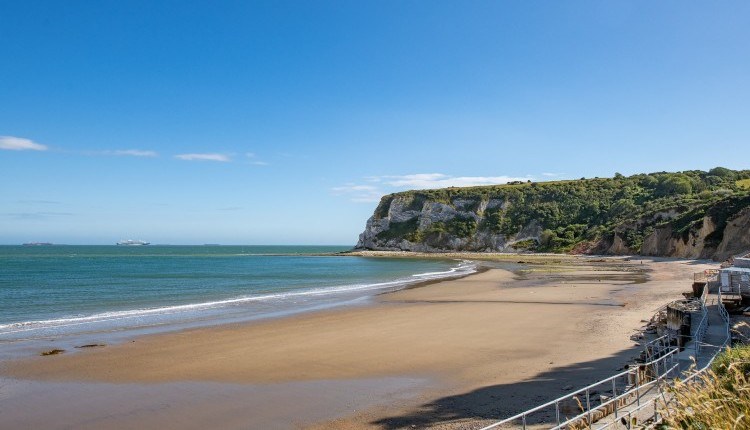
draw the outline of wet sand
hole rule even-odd
[[[220,417],[221,428],[400,428],[404,427],[475,428],[478,424],[561,395],[560,387],[570,384],[580,385],[615,372],[639,350],[630,338],[656,308],[690,290],[693,272],[709,267],[689,261],[628,262],[618,259],[540,257],[524,271],[513,273],[495,268],[470,276],[379,296],[371,306],[323,311],[281,319],[140,337],[133,342],[67,354],[11,361],[0,366],[0,373],[16,390],[5,390],[0,407],[0,428],[11,422],[16,429],[33,420],[36,428],[127,428],[143,422],[169,428],[205,428],[206,417]],[[65,421],[39,408],[39,402],[64,403],[59,394],[66,384],[77,387],[80,397]],[[128,399],[133,390],[145,392],[138,399],[152,398],[135,413]],[[86,407],[85,397],[110,398],[109,407]],[[180,395],[180,384],[190,384],[196,396]],[[31,403],[20,401],[16,392],[37,399]],[[189,407],[194,396],[201,398],[200,407]],[[299,404],[310,405],[308,413]]]

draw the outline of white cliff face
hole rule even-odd
[[[509,202],[505,201],[506,200],[495,199],[491,199],[486,202],[485,209],[483,210],[491,209],[495,209],[499,208],[503,210],[507,209],[508,205],[509,207]]]
[[[482,201],[478,203],[475,199],[466,199],[456,198],[451,202],[453,207],[454,207],[461,211],[473,211],[477,207],[483,204],[486,205],[486,201]]]
[[[356,248],[361,249],[377,249],[378,246],[375,241],[378,234],[388,229],[390,222],[388,218],[381,219],[377,219],[373,216],[367,220],[364,232],[359,235],[359,239]]]
[[[434,223],[437,222],[447,222],[461,215],[465,215],[466,213],[458,210],[449,205],[436,202],[427,202],[424,206],[419,218],[419,229],[424,230]]]
[[[375,214],[368,219],[364,232],[360,234],[356,248],[361,249],[396,250],[401,249],[398,241],[390,241],[391,243],[379,239],[380,234],[388,231],[392,223],[400,223],[409,221],[419,216],[421,211],[417,210],[409,209],[409,201],[402,197],[398,196],[386,203],[381,202],[377,209]],[[381,210],[384,204],[388,205],[385,217],[379,218],[377,215]]]
[[[424,252],[429,252],[459,250],[485,252],[515,252],[514,243],[531,239],[538,240],[542,230],[541,226],[534,222],[523,228],[518,234],[508,238],[483,228],[484,212],[489,209],[505,208],[508,204],[502,200],[494,199],[480,201],[473,199],[455,199],[449,204],[426,200],[418,210],[414,201],[409,197],[395,196],[392,201],[380,203],[389,205],[387,209],[379,206],[375,214],[367,222],[364,233],[360,234],[356,248],[361,249],[386,250],[402,250]],[[472,220],[478,227],[475,232],[467,237],[459,237],[444,231],[437,233],[431,233],[431,228],[437,223],[444,225],[455,220]],[[412,234],[394,234],[391,230],[395,231],[409,222]],[[377,217],[378,213],[387,214],[381,218]],[[415,237],[421,239],[412,241]]]
[[[369,218],[366,224],[365,231],[360,234],[356,248],[361,249],[396,250],[404,249],[400,241],[389,241],[379,240],[378,236],[389,229],[392,223],[400,223],[407,222],[416,218],[420,215],[421,210],[409,209],[411,203],[408,199],[398,196],[388,203],[387,213],[385,217],[379,218],[375,215]],[[376,213],[381,209],[380,204]]]
[[[388,212],[388,218],[390,221],[395,223],[407,221],[419,216],[423,209],[408,209],[413,204],[408,199],[397,197],[391,203]]]
[[[489,228],[488,217],[496,223],[498,211],[507,211],[511,206],[509,202],[498,198],[480,199],[456,198],[448,203],[444,201],[434,201],[424,196],[411,194],[397,195],[385,197],[360,234],[356,249],[397,250],[421,252],[460,251],[489,252],[515,252],[528,249],[530,242],[540,243],[544,227],[534,219],[513,234],[507,235],[494,232]],[[596,252],[609,254],[635,254],[689,258],[707,258],[722,259],[750,248],[750,206],[735,213],[724,225],[719,225],[708,213],[696,222],[677,231],[674,226],[685,213],[675,209],[664,210],[618,226],[615,230],[615,234],[608,239],[601,238],[587,243],[586,252]],[[646,229],[653,229],[643,239],[639,249],[630,248],[626,238],[634,232],[639,233]]]

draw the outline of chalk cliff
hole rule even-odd
[[[750,177],[750,171],[734,172],[727,180],[719,180],[709,172],[691,171],[599,179],[540,183],[520,183],[498,186],[411,191],[384,196],[360,235],[356,248],[360,249],[432,252],[452,251],[507,252],[525,251],[606,254],[638,254],[656,256],[721,259],[750,249],[750,193],[744,187],[735,185],[745,176]],[[666,188],[662,185],[676,176],[692,179],[690,190],[681,192]]]
[[[514,252],[522,247],[519,243],[538,239],[542,231],[541,227],[534,219],[514,234],[507,235],[493,232],[488,229],[475,228],[484,223],[486,210],[507,207],[507,202],[497,199],[475,201],[458,198],[449,203],[415,199],[411,195],[397,195],[386,197],[372,217],[367,222],[364,232],[360,236],[356,248],[380,250],[402,250],[428,252],[456,250],[469,251],[497,251]]]

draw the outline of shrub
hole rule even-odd
[[[378,233],[377,237],[380,239],[385,239],[385,240],[404,237],[408,235],[412,234],[416,232],[418,227],[418,218],[415,217],[407,221],[401,222],[392,222],[387,230]]]
[[[674,411],[664,411],[665,421],[661,429],[750,429],[750,345],[729,349],[721,354],[714,362],[711,369],[693,381],[688,383],[678,382],[673,390],[677,406]]]
[[[476,232],[477,226],[477,222],[472,218],[456,217],[447,222],[447,228],[450,233],[457,237],[463,238],[472,236]]]

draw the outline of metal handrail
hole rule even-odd
[[[624,391],[618,395],[614,393],[613,397],[606,402],[597,406],[597,408],[604,407],[625,397],[633,394],[640,395],[640,390],[667,376],[676,366],[670,367],[668,371],[658,374],[659,366],[663,365],[666,371],[665,361],[669,359],[673,363],[677,354],[679,353],[679,348],[675,347],[660,358],[638,366],[639,367],[656,367],[658,375],[656,379],[645,384],[641,385],[638,373],[639,368],[632,368],[605,379],[589,385],[576,391],[510,417],[482,428],[481,430],[489,430],[522,418],[524,430],[526,427],[526,417],[533,413],[541,411],[554,405],[555,407],[557,424],[556,429],[582,418],[591,414],[592,410],[590,406],[590,394],[593,389],[605,384],[610,384],[616,389],[616,380],[634,374],[636,381],[636,385]],[[561,423],[559,416],[560,410],[560,403],[577,397],[582,394],[586,394],[587,411]]]
[[[653,380],[641,385],[637,385],[635,388],[628,391],[597,406],[594,410],[605,408],[611,404],[618,402],[625,397],[629,397],[633,394],[636,394],[636,403],[640,404],[641,401],[640,396],[642,390],[648,389],[656,384],[660,389],[659,382],[673,373],[674,371],[679,369],[679,364],[673,364],[667,369],[665,365],[665,372],[663,373]],[[586,418],[590,424],[589,427],[594,423],[591,420],[591,415],[593,411],[590,409],[550,429],[551,430],[559,430],[570,424]],[[615,408],[614,413],[618,412],[618,408]]]
[[[646,354],[646,361],[649,361],[655,358],[661,357],[662,353],[672,347],[671,343],[673,338],[669,333],[658,338],[652,340],[648,342],[644,345],[644,350]]]
[[[648,400],[644,405],[640,405],[640,394],[642,389],[657,384],[662,395],[660,381],[676,370],[679,376],[679,360],[674,364],[675,358],[680,348],[673,347],[666,353],[660,357],[640,366],[646,367],[656,365],[656,379],[640,385],[639,368],[635,369],[636,384],[617,395],[616,390],[616,380],[632,373],[633,368],[602,380],[571,393],[482,428],[479,430],[489,430],[522,419],[522,429],[527,429],[527,417],[532,414],[546,409],[555,406],[556,424],[552,429],[557,430],[569,424],[586,418],[591,429],[593,411],[605,408],[611,404],[615,404],[614,413],[616,418],[618,413],[617,402],[626,397],[636,395],[637,408],[626,413],[629,417],[635,412],[641,410],[650,404],[656,402],[658,398]],[[706,303],[709,289],[705,287],[699,299],[702,317],[693,337],[696,358],[700,351],[708,324],[708,313]],[[721,291],[719,288],[718,305],[719,312],[727,327],[727,338],[703,368],[685,375],[683,381],[690,381],[708,368],[721,351],[731,342],[728,313],[721,300]],[[576,399],[584,393],[586,397],[586,406],[582,413],[563,422],[560,421],[560,403],[569,400]],[[606,383],[612,383],[613,397],[592,409],[590,396],[591,390]],[[668,335],[650,341],[646,345],[646,351],[648,357],[650,348],[669,339]],[[597,428],[601,430],[610,426],[611,422]],[[659,372],[659,362],[664,366],[664,372]],[[670,359],[670,368],[665,362]],[[655,408],[654,419],[658,415]]]
[[[718,355],[731,343],[730,318],[728,313],[721,300],[721,291],[719,290],[717,305],[720,315],[725,322],[726,326],[726,337],[724,342],[720,346],[708,362],[702,368],[692,372],[686,371],[686,376],[681,380],[685,383],[692,383],[700,375],[707,371],[711,366]],[[629,423],[632,416],[649,406],[653,403],[654,411],[653,424],[657,424],[661,422],[662,418],[657,410],[657,404],[660,399],[658,395],[645,403],[633,409],[626,412]],[[597,430],[604,430],[616,422],[611,421],[602,426],[597,428]],[[670,400],[674,400],[674,398],[668,399],[662,395],[664,402],[664,409],[669,406]]]
[[[657,404],[660,400],[664,400],[664,407],[667,407],[673,398],[666,398],[663,391],[660,391],[661,397],[655,396],[639,406],[624,413],[628,418],[627,422],[631,422],[630,418],[653,404],[654,409],[653,424],[657,424],[663,420],[657,409]],[[709,369],[715,359],[729,343],[729,339],[727,339],[721,346],[704,367],[688,374],[681,380],[685,383],[691,383],[697,377]],[[610,421],[599,427],[595,430],[604,430],[617,423],[616,421]]]
[[[696,357],[700,351],[702,343],[708,324],[708,312],[705,303],[705,299],[703,294],[700,299],[701,307],[701,319],[693,335],[694,352]]]
[[[721,318],[725,321],[726,325],[726,333],[727,339],[725,342],[725,344],[731,341],[731,336],[730,317],[728,312],[723,304],[722,297],[722,292],[720,287],[718,294],[717,304]]]
[[[654,409],[654,420],[658,419],[657,403],[660,398],[659,396],[667,402],[667,399],[664,397],[665,391],[659,386],[659,395],[652,398],[647,400],[642,404],[633,409],[626,411],[624,415],[628,417],[627,422],[630,422],[632,416],[649,406],[653,403]],[[613,425],[617,424],[617,421],[612,420],[607,422],[602,425],[597,427],[596,430],[604,430],[608,428]],[[679,365],[675,365],[670,371],[674,369],[679,367]]]

